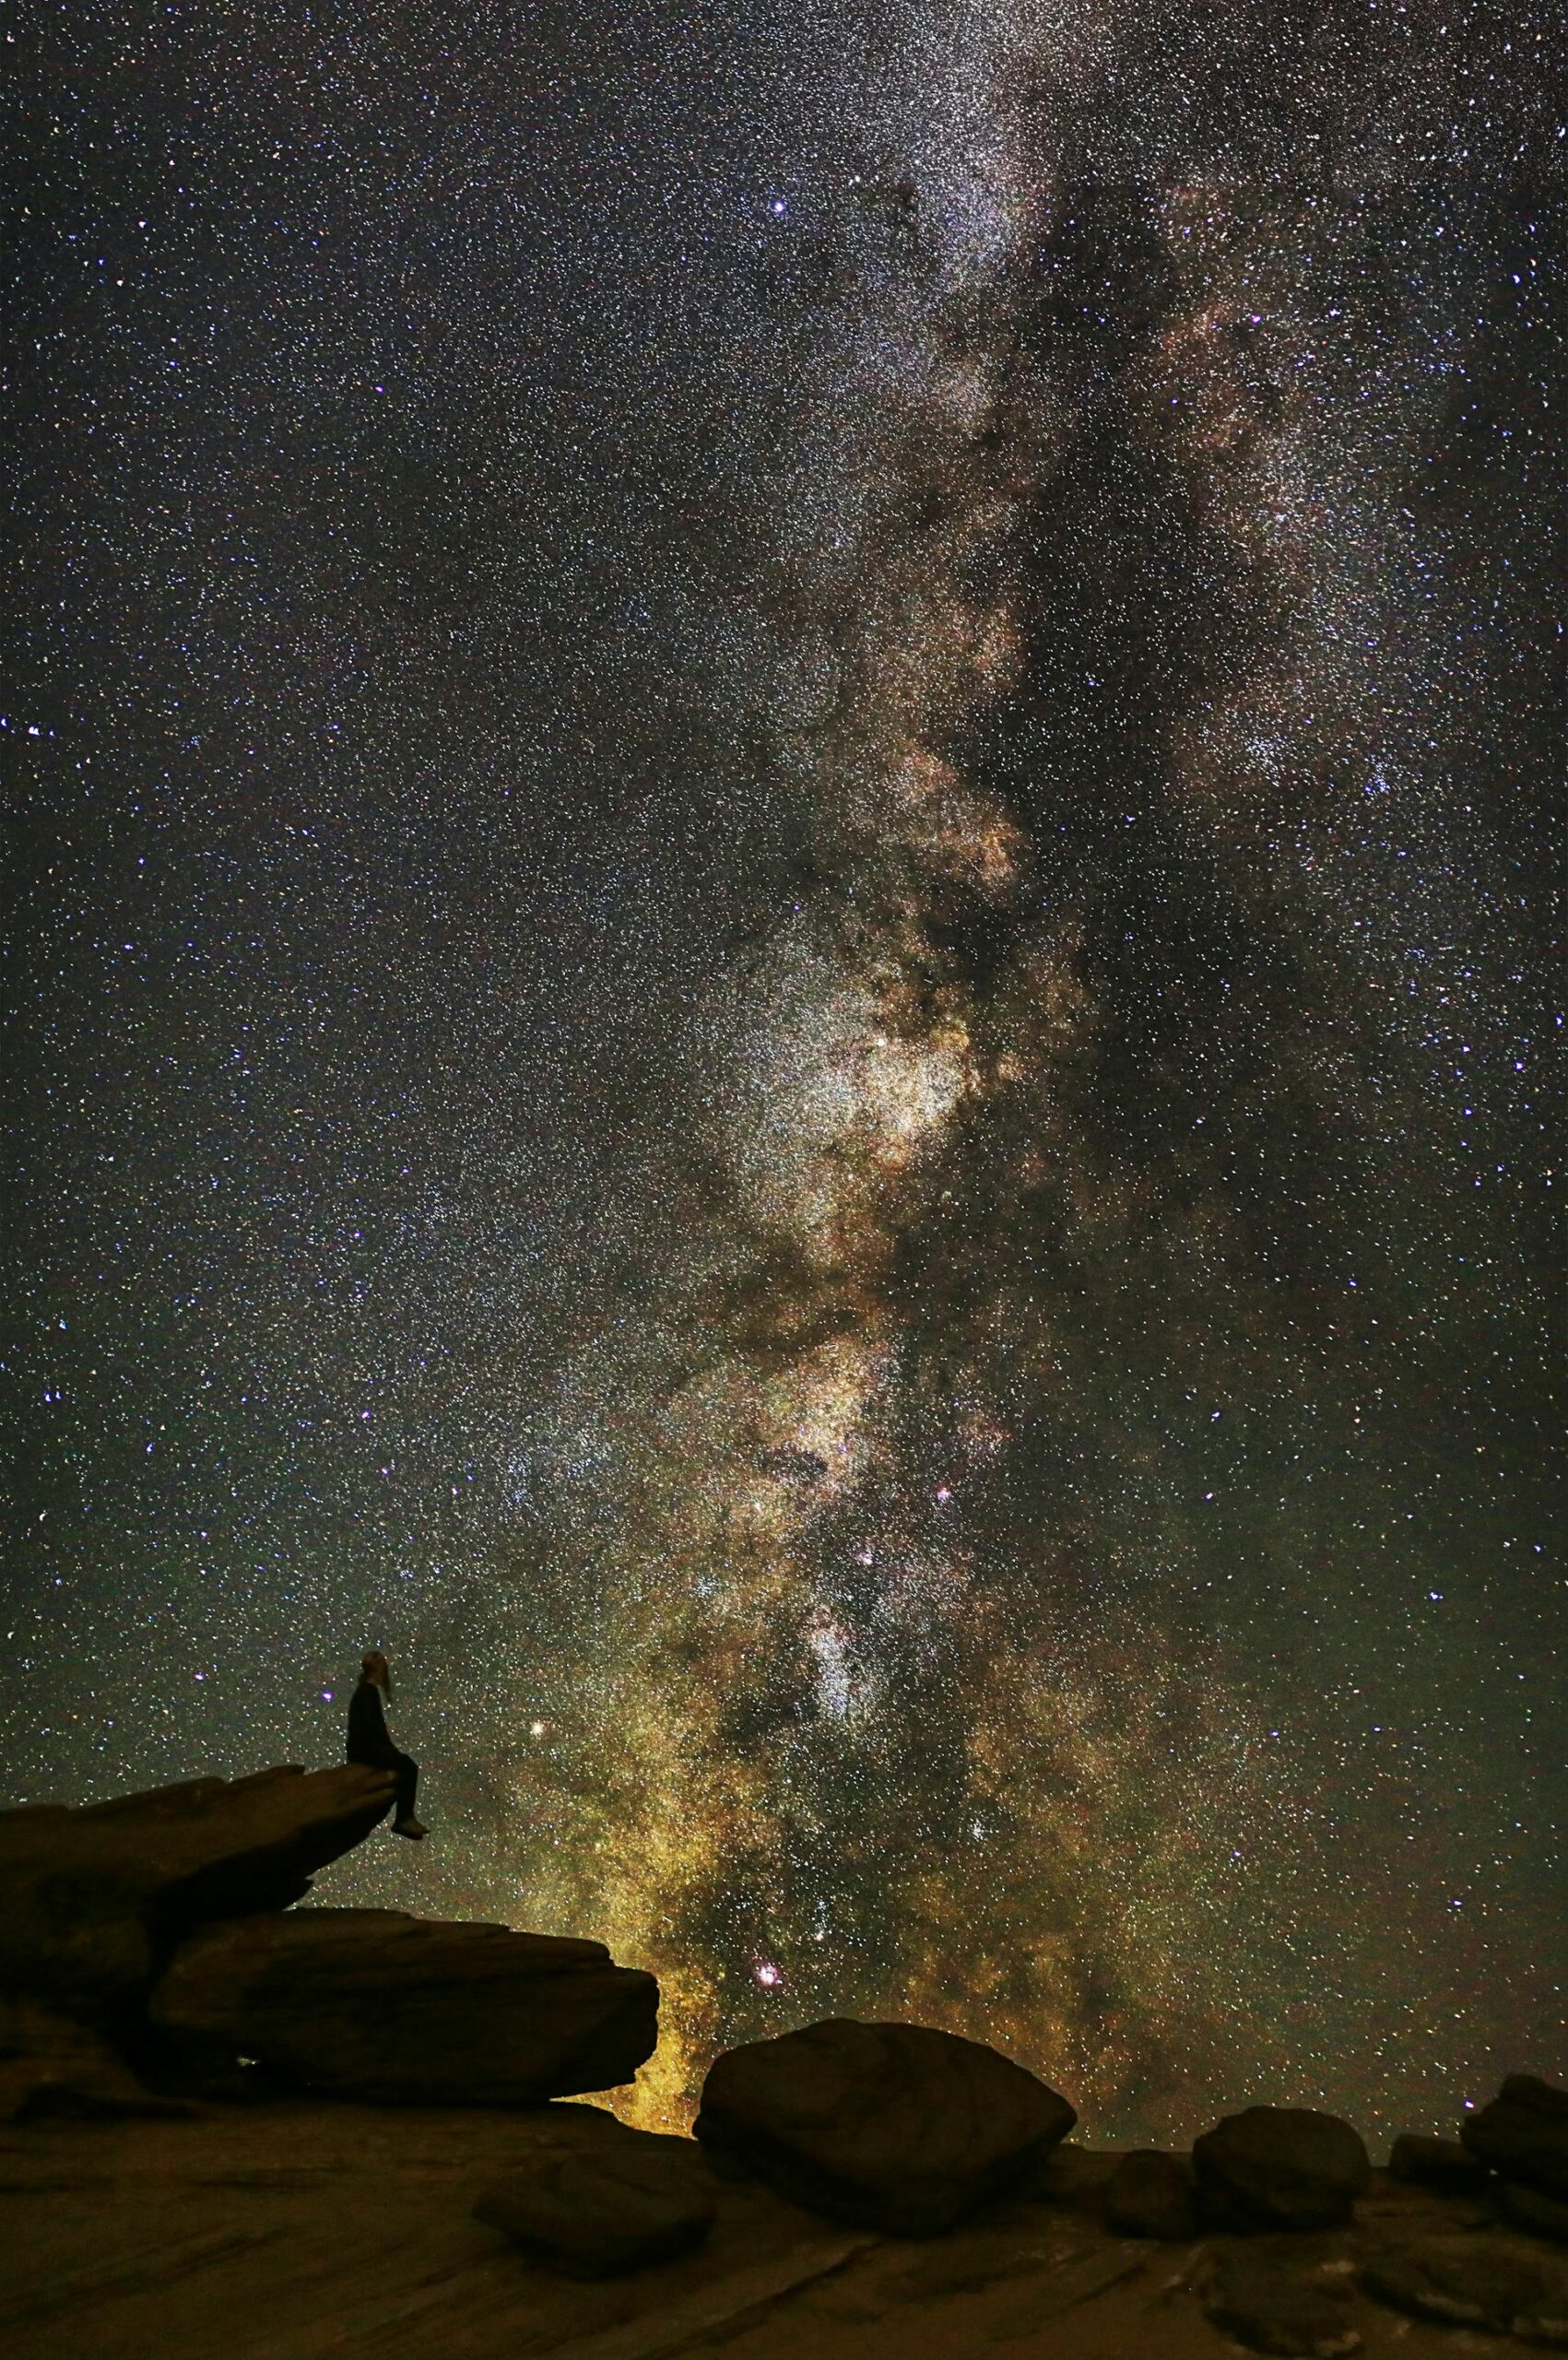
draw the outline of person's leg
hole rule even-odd
[[[394,1827],[400,1831],[409,1823],[418,1824],[415,1815],[415,1799],[419,1776],[419,1764],[410,1757],[400,1752],[395,1766],[396,1788]]]

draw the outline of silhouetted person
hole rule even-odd
[[[349,1763],[393,1771],[397,1781],[393,1831],[415,1841],[423,1837],[427,1831],[413,1812],[419,1767],[414,1760],[395,1747],[387,1729],[383,1699],[391,1695],[390,1671],[385,1656],[377,1650],[364,1656],[360,1679],[349,1705],[347,1753]]]

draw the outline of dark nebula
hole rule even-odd
[[[135,16],[105,0],[39,36],[11,253],[19,343],[18,607],[5,726],[16,784],[9,1562],[0,1760],[14,1801],[333,1755],[360,1651],[385,1646],[433,1840],[343,1863],[322,1894],[599,1935],[664,1980],[666,2035],[631,2106],[678,2123],[716,2047],[831,2013],[907,2016],[990,2038],[1073,2095],[1094,2139],[1168,2138],[1252,2097],[1330,2104],[1369,2129],[1437,2127],[1510,2067],[1564,2076],[1562,1572],[1552,1553],[1557,806],[1563,772],[1566,162],[1550,12],[1410,2],[1367,8],[726,6]]]

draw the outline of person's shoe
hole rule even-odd
[[[424,1825],[415,1817],[394,1821],[393,1832],[413,1840],[421,1840],[428,1832]]]

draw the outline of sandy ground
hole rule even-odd
[[[11,2360],[301,2360],[375,2351],[404,2360],[515,2360],[548,2352],[568,2360],[641,2360],[721,2346],[739,2360],[1209,2360],[1238,2348],[1206,2320],[1196,2287],[1215,2248],[1117,2240],[1100,2227],[1089,2196],[1096,2162],[1067,2150],[1045,2196],[1011,2203],[949,2236],[919,2244],[874,2237],[814,2219],[750,2182],[723,2186],[717,2230],[701,2253],[616,2283],[581,2285],[546,2272],[469,2216],[475,2197],[542,2140],[601,2138],[606,2118],[585,2107],[554,2106],[531,2114],[454,2110],[404,2111],[302,2102],[196,2110],[189,2120],[95,2125],[51,2121],[0,2132],[0,2346]],[[1301,2263],[1331,2262],[1402,2234],[1480,2224],[1480,2210],[1392,2185],[1379,2175],[1352,2231],[1284,2242]],[[1369,2355],[1519,2355],[1510,2340],[1414,2324],[1357,2295],[1346,2310]]]

